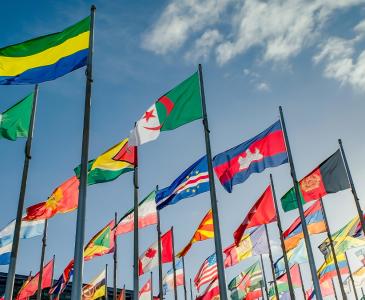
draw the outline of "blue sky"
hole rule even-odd
[[[213,154],[219,153],[257,134],[278,119],[278,106],[283,105],[298,178],[304,176],[338,148],[337,139],[342,137],[362,206],[365,193],[361,183],[365,180],[363,161],[365,146],[363,137],[365,102],[365,1],[292,0],[288,1],[230,0],[188,0],[142,1],[96,1],[95,47],[90,146],[90,159],[95,157],[127,136],[133,124],[157,98],[195,71],[199,62],[203,64]],[[54,188],[73,174],[73,168],[80,162],[85,77],[82,69],[57,80],[41,84],[26,201],[26,207],[45,200]],[[140,150],[140,198],[146,195],[157,185],[165,187],[205,152],[202,122],[197,121],[173,131],[162,133],[157,141],[143,145]],[[0,47],[61,30],[89,14],[90,1],[24,1],[8,2],[3,4],[0,22],[2,29]],[[217,190],[223,247],[232,242],[232,233],[269,182],[268,172],[273,172],[278,196],[283,195],[291,186],[288,164],[253,176],[229,194],[217,183]],[[112,218],[116,210],[122,216],[133,204],[132,174],[125,174],[114,182],[88,187],[86,234],[87,240]],[[0,212],[0,227],[15,217],[23,162],[24,139],[14,142],[2,140],[0,179],[2,183],[2,208]],[[163,232],[174,226],[177,252],[184,246],[209,208],[209,193],[182,201],[161,211]],[[54,217],[49,224],[47,260],[56,255],[55,277],[59,275],[73,256],[76,212]],[[334,232],[356,214],[350,190],[324,198],[331,228]],[[119,237],[119,286],[132,287],[133,234]],[[41,238],[21,241],[17,273],[37,272],[39,265]],[[186,258],[187,278],[194,277],[202,261],[215,250],[212,240],[195,244]],[[32,90],[32,86],[0,86],[0,111],[4,110]],[[112,264],[112,255],[85,262],[85,280],[89,280],[102,270],[104,263]],[[140,231],[140,252],[156,240],[156,229],[152,227]],[[256,259],[250,259],[226,271],[227,282]],[[275,257],[281,256],[276,225],[271,224],[270,231]],[[323,238],[323,234],[312,237],[317,267],[322,263],[322,257],[316,247]],[[297,215],[296,211],[284,214],[281,209],[283,226],[287,228]],[[310,285],[309,267],[304,266],[306,287]],[[140,285],[148,278],[141,277]]]

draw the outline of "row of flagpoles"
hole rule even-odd
[[[244,182],[253,173],[259,173],[269,167],[275,167],[288,162],[293,183],[294,204],[299,211],[299,224],[303,224],[302,232],[313,284],[313,292],[318,300],[322,299],[321,287],[314,259],[306,217],[302,201],[303,197],[300,182],[297,178],[282,107],[279,107],[280,120],[252,139],[238,146],[213,157],[210,144],[210,133],[206,105],[202,66],[199,65],[198,71],[179,85],[156,101],[151,110],[146,111],[145,115],[137,121],[130,137],[112,148],[112,159],[120,162],[120,156],[127,166],[114,178],[99,181],[91,176],[92,168],[103,159],[93,160],[91,170],[88,155],[92,85],[92,62],[94,35],[95,6],[92,5],[87,38],[87,55],[79,64],[74,66],[69,72],[86,65],[86,81],[81,164],[75,171],[77,175],[69,179],[59,187],[47,201],[60,201],[57,191],[78,190],[78,197],[69,197],[74,201],[66,207],[59,207],[51,213],[44,211],[44,203],[27,208],[27,216],[23,216],[24,204],[30,160],[38,93],[38,83],[48,80],[52,80],[65,74],[55,75],[51,78],[35,79],[29,83],[36,83],[32,97],[32,105],[25,149],[24,166],[16,216],[11,244],[11,252],[5,294],[5,299],[10,300],[13,296],[15,274],[21,231],[24,221],[44,220],[40,270],[37,280],[37,299],[41,299],[41,293],[46,266],[44,266],[48,219],[59,212],[63,213],[77,208],[77,219],[74,258],[65,269],[58,282],[51,290],[58,296],[67,285],[72,273],[73,279],[71,298],[76,300],[81,299],[83,294],[83,262],[92,258],[113,252],[113,283],[114,299],[117,299],[117,232],[124,218],[118,221],[117,217],[93,237],[85,247],[85,219],[87,186],[91,184],[115,179],[124,172],[133,171],[134,201],[133,214],[134,250],[133,290],[134,300],[139,297],[139,282],[141,259],[139,255],[139,207],[138,152],[141,144],[156,139],[160,131],[173,129],[197,119],[202,119],[205,142],[205,155],[191,167],[185,171],[185,175],[177,180],[180,185],[162,189],[156,188],[153,201],[157,207],[157,246],[159,282],[159,295],[163,298],[163,288],[162,265],[164,261],[162,246],[167,235],[170,234],[172,253],[167,261],[172,263],[175,300],[177,299],[177,282],[173,235],[173,229],[162,235],[160,227],[160,217],[159,210],[184,198],[209,190],[211,203],[210,217],[213,235],[207,238],[214,238],[215,253],[207,258],[199,272],[204,281],[198,276],[194,283],[199,286],[208,283],[207,292],[218,293],[221,299],[227,299],[227,293],[225,275],[225,261],[223,256],[214,172],[228,192],[232,192],[233,185]],[[234,234],[235,241],[232,247],[239,245],[247,230],[259,226],[263,226],[270,261],[273,280],[273,288],[276,298],[280,297],[278,286],[280,281],[274,269],[274,261],[270,245],[267,224],[276,221],[280,234],[280,241],[283,254],[286,278],[291,299],[295,299],[294,287],[283,229],[281,223],[273,179],[270,174],[270,184],[267,192],[271,200],[270,207],[272,216],[270,218],[254,219],[265,199],[261,197]],[[321,196],[311,200],[319,201],[332,256],[343,299],[347,299],[335,246],[328,224],[327,217]],[[358,213],[358,221],[365,235],[365,225],[363,215],[341,140],[339,140],[339,153]],[[194,104],[196,115],[177,120],[173,110],[177,110],[178,103],[185,95],[187,89],[194,94],[185,102],[201,101]],[[202,179],[203,191],[189,191],[187,196],[179,196],[180,188],[188,183],[181,178],[192,176],[193,171],[204,173],[206,177]],[[248,148],[255,143],[264,140],[268,144],[280,147],[272,153],[262,153],[259,145],[254,149]],[[16,80],[24,80],[20,74],[15,78],[10,77],[0,84],[17,84]],[[153,133],[148,131],[142,122],[148,123],[150,118],[156,124]],[[237,159],[236,163],[239,169],[229,169],[232,174],[227,173],[229,163],[228,159]],[[265,277],[259,288],[263,297],[263,288],[268,296],[269,290]],[[213,276],[206,278],[204,273],[206,269],[213,270]],[[112,241],[113,247],[105,247],[102,241],[107,240]],[[184,294],[187,298],[186,283],[184,277]],[[101,244],[100,248],[95,249],[96,241]],[[181,257],[184,270],[184,256],[189,249]],[[99,157],[111,155],[108,151]],[[149,282],[152,294],[152,277]],[[336,191],[325,191],[324,195]],[[263,269],[262,254],[260,266]]]

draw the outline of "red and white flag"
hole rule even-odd
[[[196,286],[198,290],[199,290],[201,286],[207,283],[211,282],[218,277],[218,273],[216,257],[215,253],[214,253],[205,260],[194,279],[195,286]]]
[[[150,246],[139,258],[139,276],[148,272],[158,265],[158,242],[156,242]],[[161,236],[161,255],[162,263],[168,263],[173,261],[172,240],[172,231],[171,229]]]
[[[141,289],[139,292],[139,300],[151,300],[152,296],[151,283],[151,279],[149,279]]]
[[[218,281],[217,277],[215,280],[210,283],[204,293],[196,298],[196,300],[216,300],[220,299],[220,294]]]

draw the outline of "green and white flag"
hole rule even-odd
[[[3,138],[14,141],[18,138],[28,137],[29,128],[33,102],[34,93],[31,93],[20,101],[2,113],[0,115],[0,138]]]

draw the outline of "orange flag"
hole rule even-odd
[[[214,237],[213,218],[212,214],[212,210],[209,210],[208,212],[203,219],[197,229],[190,241],[177,255],[177,257],[181,257],[185,256],[190,249],[193,243],[198,242],[196,241],[201,241],[213,238]]]
[[[16,298],[16,300],[24,300],[30,297],[35,294],[38,288],[38,284],[40,273],[39,275],[39,271],[33,278],[24,284],[22,288],[19,292]],[[43,269],[43,274],[41,288],[42,286],[42,289],[46,288],[51,287],[53,279],[53,277],[54,259],[53,259],[45,265]]]
[[[66,213],[72,211],[76,209],[78,205],[79,181],[77,177],[73,176],[58,187],[54,190],[52,194],[47,201],[43,202],[37,204],[27,208],[27,214],[23,219],[28,221],[33,220],[49,219],[58,213]]]

